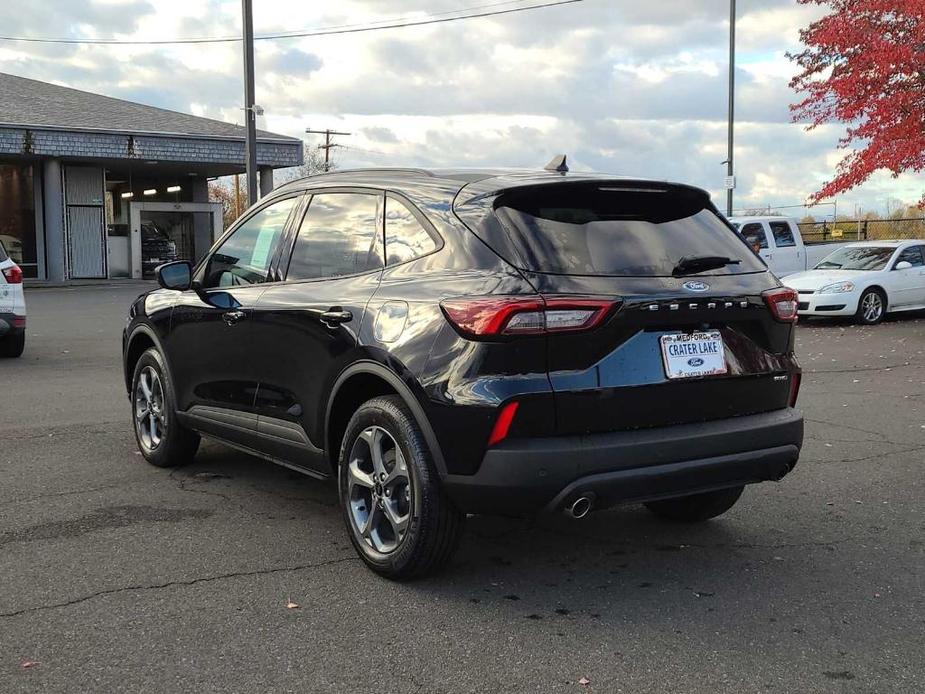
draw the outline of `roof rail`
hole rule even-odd
[[[401,167],[397,168],[385,167],[373,167],[369,168],[353,168],[336,170],[314,174],[306,177],[311,178],[318,176],[331,176],[345,174],[372,173],[381,173],[397,175],[421,175],[431,177],[436,177],[432,171],[421,168]]]

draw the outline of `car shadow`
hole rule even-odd
[[[364,585],[388,585],[396,600],[410,599],[427,604],[435,600],[458,606],[475,620],[483,609],[504,610],[510,619],[524,619],[547,625],[588,620],[615,625],[631,620],[711,613],[722,603],[775,622],[786,612],[797,630],[802,619],[792,608],[807,598],[793,587],[806,584],[806,575],[814,573],[814,584],[837,583],[845,568],[838,560],[838,540],[807,539],[768,525],[768,520],[788,526],[813,527],[821,523],[808,508],[799,518],[778,519],[776,504],[782,501],[773,490],[762,484],[746,490],[739,505],[723,517],[693,526],[662,521],[638,505],[598,511],[579,521],[558,513],[532,518],[469,516],[459,551],[449,567],[434,575],[405,583],[391,583],[362,570]],[[343,533],[341,547],[352,552],[340,513],[335,484],[314,480],[211,442],[206,444],[193,464],[175,471],[176,479],[201,491],[211,488],[236,501],[242,511],[267,520],[286,519]]]

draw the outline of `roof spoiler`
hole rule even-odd
[[[554,156],[552,160],[544,167],[544,170],[554,172],[563,173],[567,173],[569,169],[566,162],[566,155],[564,154]]]

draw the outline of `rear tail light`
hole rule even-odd
[[[441,302],[441,306],[449,321],[463,334],[470,337],[481,337],[531,335],[588,330],[598,326],[619,302],[614,300],[563,297],[559,296],[539,296],[529,297],[505,296],[452,299]]]
[[[7,283],[12,284],[21,284],[23,280],[23,274],[21,268],[17,265],[13,264],[12,266],[1,269]]]
[[[785,287],[764,292],[763,297],[771,312],[775,319],[781,322],[786,322],[795,323],[797,320],[798,302],[798,293],[793,289]]]
[[[504,440],[507,436],[519,405],[515,400],[504,405],[501,409],[496,420],[487,444],[490,447]]]
[[[789,398],[789,407],[795,407],[797,402],[798,397],[801,384],[801,374],[797,373],[793,373],[791,376]]]
[[[12,327],[20,329],[26,327],[26,316],[13,316],[12,321]]]

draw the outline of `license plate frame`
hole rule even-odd
[[[703,330],[690,333],[674,333],[661,336],[659,341],[665,373],[668,380],[680,380],[722,375],[729,372],[725,357],[725,345],[719,330]]]

